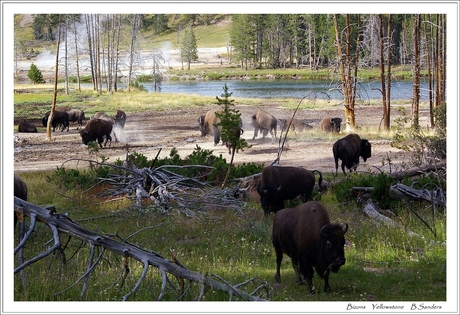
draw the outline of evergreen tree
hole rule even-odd
[[[32,63],[28,72],[28,77],[31,81],[33,83],[44,83],[44,80],[41,72],[37,67],[36,65]]]
[[[234,100],[229,99],[234,92],[228,92],[228,88],[225,83],[223,88],[224,92],[221,96],[222,98],[216,96],[217,104],[223,106],[223,113],[217,113],[216,111],[216,115],[221,121],[216,125],[221,126],[221,136],[222,142],[227,144],[232,150],[231,154],[232,154],[227,174],[223,182],[222,187],[223,188],[229,175],[233,162],[235,152],[239,150],[243,151],[244,148],[248,148],[249,146],[246,141],[242,138],[240,136],[242,132],[241,125],[241,114],[238,109],[232,108]]]
[[[188,69],[190,69],[190,62],[198,60],[197,49],[197,45],[195,35],[192,26],[192,24],[189,24],[189,25],[184,32],[183,43],[182,41],[181,52],[181,56],[182,60],[187,62],[188,66]]]

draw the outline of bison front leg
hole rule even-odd
[[[300,285],[304,285],[305,284],[301,277],[300,271],[299,268],[299,263],[297,259],[291,259],[293,268],[295,272],[296,278],[296,283]]]
[[[281,283],[280,268],[283,256],[283,252],[278,243],[274,242],[274,244],[276,255],[276,267],[275,282],[277,283]]]
[[[254,134],[254,135],[252,139],[254,140],[258,135],[258,127],[255,127]]]
[[[326,271],[323,278],[324,278],[324,292],[331,292],[331,289],[329,285],[329,271],[330,270]]]

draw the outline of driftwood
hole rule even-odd
[[[216,275],[205,275],[189,270],[179,263],[175,257],[171,261],[154,252],[130,244],[125,241],[119,242],[110,237],[105,236],[86,229],[73,222],[65,215],[54,212],[14,197],[14,210],[20,219],[20,223],[23,224],[24,215],[30,217],[30,227],[13,251],[21,257],[18,266],[14,268],[15,273],[21,272],[24,268],[57,251],[63,251],[65,246],[61,243],[61,234],[66,234],[89,244],[91,251],[86,271],[77,282],[83,281],[81,296],[85,293],[88,280],[96,265],[103,259],[104,251],[108,250],[127,258],[132,258],[140,262],[145,266],[138,281],[131,291],[122,298],[124,302],[137,290],[144,279],[150,266],[157,267],[162,276],[161,292],[157,299],[162,300],[166,286],[170,281],[167,274],[175,276],[181,282],[185,279],[198,283],[201,287],[200,300],[206,287],[229,293],[231,300],[234,296],[247,301],[264,301],[261,295],[268,292],[268,283],[260,286],[250,294],[240,290]],[[26,261],[22,260],[23,249],[36,226],[36,222],[43,222],[53,231],[54,244],[45,251]],[[98,257],[94,260],[94,255],[98,247],[102,249]]]
[[[430,172],[437,172],[441,170],[445,170],[446,168],[446,161],[443,161],[435,164],[425,165],[427,166],[413,168],[398,172],[395,172],[388,175],[390,176],[396,180],[401,180],[408,177],[412,177],[424,174]]]

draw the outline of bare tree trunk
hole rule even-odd
[[[100,49],[101,45],[100,36],[100,29],[99,14],[96,14],[96,49],[97,63],[97,67],[98,87],[98,94],[101,95],[102,93],[102,84],[101,65],[101,60]]]
[[[69,95],[69,85],[68,66],[68,30],[69,26],[68,19],[69,18],[68,15],[65,15],[65,28],[64,33],[65,31],[64,38],[65,39],[64,46],[65,50],[64,51],[64,60],[65,78],[65,94],[68,95]]]
[[[132,76],[134,59],[135,48],[136,38],[138,27],[139,14],[135,14],[133,18],[133,20],[131,24],[131,35],[130,56],[129,66],[128,79],[128,92],[130,92],[130,88]]]
[[[122,16],[120,15],[116,15],[118,24],[117,29],[117,34],[115,54],[115,58],[114,73],[115,71],[114,80],[114,91],[117,91],[118,71],[118,66],[119,50],[119,46],[121,34],[121,26]]]
[[[76,20],[76,16],[74,15],[73,14],[74,33],[75,46],[76,62],[76,72],[77,84],[77,88],[78,92],[81,92],[81,84],[79,68],[79,61],[78,42],[77,37]]]
[[[428,30],[428,23],[425,23],[425,31],[426,57],[428,76],[428,81],[429,103],[430,125],[433,129],[435,126],[434,113],[433,109],[434,105],[433,92],[433,82],[431,65],[431,61],[433,54],[433,44],[431,40],[432,36],[432,23],[429,23],[430,27]],[[426,15],[427,19],[431,22],[431,14]]]
[[[413,126],[418,129],[419,125],[419,113],[420,91],[420,15],[415,13],[414,17],[413,36],[414,40],[413,49],[414,54],[413,61],[413,101],[412,106],[413,114],[412,112],[413,118]]]
[[[93,33],[94,29],[92,25],[92,15],[88,14],[85,15],[87,33],[88,47],[89,53],[91,72],[93,86],[93,90],[96,90],[97,83],[96,72],[96,66],[94,52]]]
[[[379,29],[380,45],[380,57],[381,79],[382,91],[383,117],[383,122],[384,130],[390,130],[390,122],[391,96],[390,92],[391,84],[391,15],[388,15],[387,30],[388,43],[387,44],[387,65],[386,76],[385,72],[384,50],[385,50],[384,44],[383,21],[383,16],[381,13],[379,16],[380,25]]]
[[[59,15],[58,29],[58,33],[57,38],[58,39],[57,44],[56,54],[55,67],[54,87],[54,91],[52,105],[49,117],[48,118],[46,134],[46,138],[47,140],[51,140],[51,124],[53,119],[55,108],[57,98],[57,94],[58,88],[57,90],[58,76],[59,54],[60,39],[61,35],[60,33],[61,29],[60,22],[61,15]]]

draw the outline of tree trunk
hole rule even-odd
[[[413,47],[414,56],[413,59],[413,99],[412,106],[413,114],[412,112],[413,120],[413,126],[418,129],[419,125],[419,114],[420,92],[420,15],[415,13],[414,17],[413,36],[414,40]]]
[[[78,42],[77,38],[76,19],[76,15],[73,15],[74,33],[75,46],[76,62],[76,72],[77,84],[77,88],[78,92],[81,92],[81,85],[79,67],[79,61]]]
[[[61,15],[59,15],[58,31],[57,42],[56,56],[55,65],[54,89],[53,99],[49,117],[48,118],[46,134],[46,138],[47,140],[51,140],[51,124],[53,119],[55,108],[57,98],[57,94],[58,88],[57,90],[58,76],[59,55],[60,37],[60,19]]]

